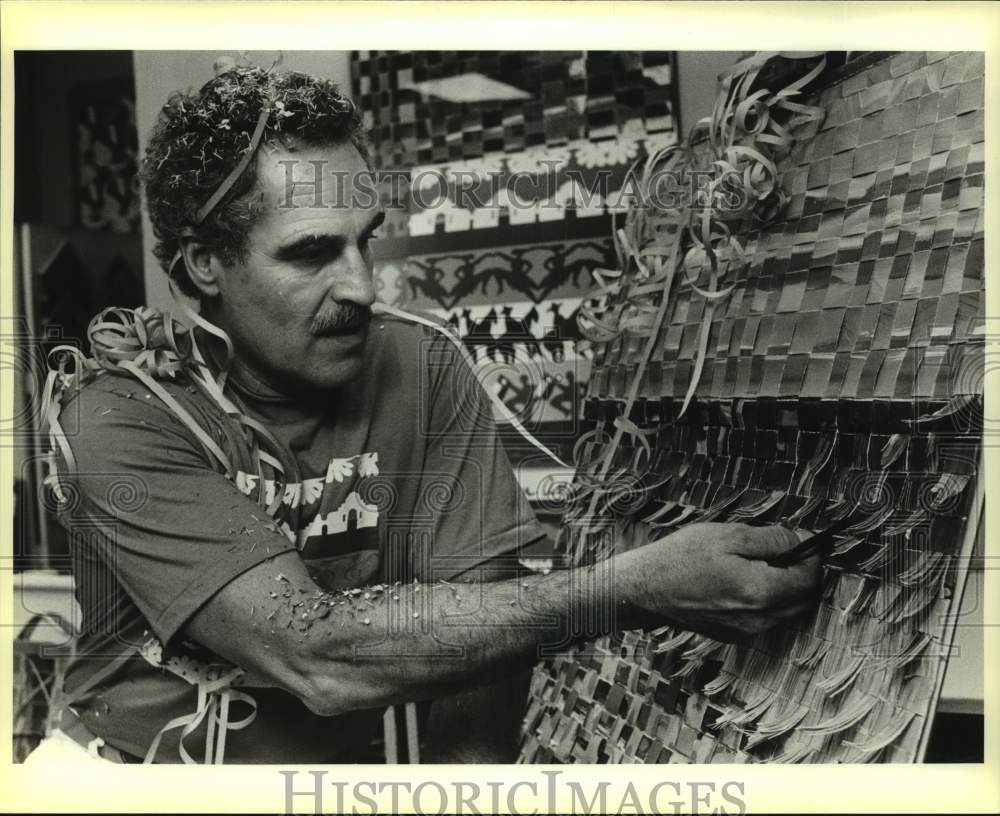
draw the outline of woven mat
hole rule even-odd
[[[826,564],[822,602],[813,615],[738,647],[670,628],[598,640],[537,666],[524,722],[520,762],[911,762],[920,758],[955,623],[946,614],[966,568],[982,500],[976,477],[981,436],[984,359],[983,202],[983,62],[981,54],[899,53],[819,92],[811,102],[827,110],[823,124],[779,162],[781,185],[791,200],[775,224],[742,236],[752,259],[712,322],[708,361],[689,410],[676,420],[690,377],[705,301],[687,287],[676,288],[630,419],[651,434],[652,454],[621,444],[612,467],[643,470],[656,486],[636,502],[620,501],[609,538],[617,549],[635,547],[696,521],[791,522],[817,531],[849,511],[865,521],[841,538]],[[585,416],[598,431],[611,429],[645,339],[625,333],[596,349]],[[560,531],[560,547],[575,564],[593,561],[599,548],[572,517]],[[596,433],[581,459],[598,457],[608,436]]]

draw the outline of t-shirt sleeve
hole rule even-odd
[[[61,419],[76,462],[76,474],[68,474],[69,501],[59,518],[70,534],[72,546],[93,546],[162,642],[167,643],[203,604],[235,577],[263,561],[296,547],[271,521],[265,511],[214,468],[192,432],[139,383],[117,389],[101,384],[86,388],[62,410]],[[209,434],[221,439],[220,430]]]
[[[465,356],[443,336],[428,345],[428,376],[430,384],[425,405],[427,442],[423,473],[424,502],[434,511],[435,525],[429,545],[413,549],[415,575],[427,580],[451,578],[501,556],[516,558],[516,551],[547,536],[516,479],[496,425],[490,400]]]

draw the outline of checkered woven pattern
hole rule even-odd
[[[710,521],[778,522],[817,531],[846,516],[858,519],[827,557],[822,601],[814,614],[741,647],[670,628],[601,639],[536,667],[525,723],[521,762],[764,762],[913,761],[919,758],[947,653],[949,605],[980,515],[976,476],[981,435],[984,358],[983,202],[983,60],[981,54],[900,53],[821,90],[811,101],[828,111],[823,125],[778,163],[783,187],[791,202],[775,224],[742,234],[752,259],[712,324],[707,364],[689,412],[675,420],[690,379],[704,301],[687,286],[676,287],[631,419],[644,428],[657,428],[652,455],[621,445],[612,466],[645,473],[642,501],[617,503],[610,546],[627,549],[669,534],[687,522]],[[644,339],[625,333],[596,350],[586,415],[600,429],[617,416]],[[572,517],[562,528],[560,545],[576,564],[592,561],[598,548]],[[583,459],[599,455],[605,438],[598,434]]]
[[[646,134],[671,130],[673,52],[615,52],[431,51],[389,52],[361,51],[352,53],[352,84],[354,96],[364,114],[382,169],[453,162],[495,152],[514,153],[536,145],[560,146],[574,139],[604,139],[620,135],[628,123],[639,124]],[[473,74],[496,80],[531,96],[527,99],[517,98],[456,104],[419,91],[420,84]]]

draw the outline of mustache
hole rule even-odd
[[[370,307],[348,302],[344,302],[318,313],[313,319],[311,325],[311,330],[313,334],[321,336],[356,332],[366,327],[372,318],[372,312]]]

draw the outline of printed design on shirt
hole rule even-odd
[[[364,502],[356,491],[352,491],[340,506],[324,516],[317,515],[307,527],[305,538],[341,533],[351,529],[352,523],[355,529],[359,529],[377,526],[379,516],[377,507]]]
[[[335,457],[330,459],[324,476],[286,484],[283,489],[282,503],[293,508],[310,506],[320,502],[327,486],[333,483],[343,483],[355,477],[362,479],[379,476],[379,452],[371,451],[348,457]],[[308,538],[342,533],[352,529],[377,528],[379,517],[378,507],[364,501],[357,491],[351,491],[338,507],[325,514],[316,514],[302,530],[294,531],[285,523],[279,528],[290,540],[302,546]],[[238,471],[235,481],[237,488],[246,495],[251,496],[261,486],[258,475]],[[263,486],[265,504],[270,504],[275,498],[276,485],[274,480],[264,479]]]

